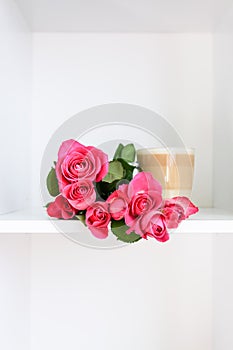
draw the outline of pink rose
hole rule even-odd
[[[186,197],[183,196],[179,197],[175,197],[171,199],[172,201],[178,205],[182,206],[184,211],[185,219],[189,217],[189,216],[194,214],[198,212],[199,211],[198,207],[197,207]]]
[[[108,225],[111,219],[111,215],[108,211],[108,204],[105,202],[96,202],[91,205],[91,206],[87,208],[86,215],[86,224],[94,236],[100,239],[102,239],[107,238],[108,234]]]
[[[155,210],[153,210],[148,212],[143,215],[136,221],[134,227],[133,225],[133,230],[139,235],[143,238],[147,239],[148,237],[152,237],[161,242],[165,242],[169,239],[169,235],[167,229],[165,216],[160,212]],[[131,227],[127,232],[127,233],[131,232]]]
[[[177,228],[179,224],[182,220],[184,220],[190,216],[190,215],[195,214],[198,210],[198,208],[186,197],[173,197],[175,198],[167,199],[165,200],[162,207],[162,212],[165,216],[166,222],[168,228]]]
[[[162,200],[162,188],[159,182],[153,178],[152,174],[148,172],[140,172],[135,176],[129,184],[127,193],[130,201],[125,215],[125,221],[127,225],[133,227],[131,226],[135,224],[135,220],[138,220],[139,217],[147,212],[151,211],[153,209],[157,209],[161,206]]]
[[[172,199],[166,199],[164,202],[162,210],[162,212],[165,217],[166,223],[168,228],[173,229],[173,228],[177,228],[180,222],[185,219],[185,215],[184,208],[178,203]]]
[[[179,222],[182,220],[184,220],[190,216],[198,212],[199,209],[186,197],[175,197],[173,198],[164,200],[163,208],[162,210],[166,217],[166,212],[170,213],[169,212],[169,208],[174,210],[175,213],[176,211],[179,217]]]
[[[84,210],[93,203],[96,199],[96,193],[93,184],[90,180],[85,180],[85,179],[73,183],[64,187],[62,192],[64,197],[66,198],[73,207],[79,210]]]
[[[91,146],[87,147],[76,141],[71,139],[71,140],[64,141],[60,147],[58,154],[58,161],[56,165],[56,174],[58,179],[60,191],[67,185],[75,182],[81,179],[84,179],[97,182],[101,181],[108,171],[108,158],[106,154],[99,149]]]
[[[66,198],[65,199],[62,195],[58,195],[60,196],[56,197],[55,201],[49,204],[47,208],[47,212],[50,217],[54,217],[60,219],[66,219],[64,220],[70,219],[74,216],[76,212],[74,208],[70,205]]]
[[[132,198],[135,194],[143,192],[146,193],[150,191],[156,191],[160,193],[162,193],[162,187],[160,183],[155,179],[154,178],[150,172],[144,172],[144,171],[137,174],[136,174],[129,184],[128,187],[128,196]]]
[[[118,190],[114,191],[108,198],[106,202],[108,203],[109,207],[109,211],[111,215],[114,220],[120,220],[124,218],[128,205],[129,200],[127,194],[128,185],[124,185],[121,185]]]

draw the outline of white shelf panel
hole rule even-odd
[[[47,216],[43,208],[32,208],[6,214],[0,216],[0,233],[52,233],[58,233],[59,231],[56,227],[57,220],[50,220]],[[201,208],[199,213],[193,216],[192,218],[182,222],[178,229],[175,230],[176,234],[208,233],[233,233],[233,212],[230,212],[215,208]],[[78,231],[83,229],[83,226],[80,222],[76,221],[74,227],[74,221],[62,221],[62,224],[65,230],[72,231],[77,228]]]

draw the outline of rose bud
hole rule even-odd
[[[114,220],[120,220],[124,218],[128,206],[129,200],[129,199],[126,194],[125,188],[129,186],[127,185],[121,185],[118,190],[114,191],[107,199],[106,202],[108,203],[109,207],[109,211],[111,215]]]
[[[107,238],[108,234],[108,225],[111,219],[111,215],[108,211],[108,204],[105,202],[96,202],[91,205],[91,206],[87,208],[86,217],[86,224],[94,236],[100,239],[102,239]]]
[[[56,175],[58,180],[60,191],[62,191],[67,185],[83,179],[89,180],[98,182],[102,180],[108,171],[108,158],[106,154],[99,149],[91,146],[87,147],[76,141],[71,139],[71,140],[64,141],[60,147],[58,154],[58,161],[56,165]]]
[[[163,214],[164,214],[166,222],[168,228],[172,229],[177,228],[181,221],[185,219],[185,214],[184,209],[182,206],[172,199],[166,199],[163,204],[163,205],[161,209]]]
[[[195,206],[189,199],[189,198],[183,196],[179,196],[171,199],[172,202],[176,204],[182,206],[184,211],[185,219],[189,217],[189,216],[194,214],[198,212],[199,211],[198,207]]]
[[[151,211],[153,209],[157,209],[161,206],[162,200],[162,188],[159,182],[153,178],[152,174],[148,172],[140,172],[131,181],[128,186],[128,196],[130,201],[128,207],[125,217],[125,221],[128,226],[134,225],[136,220],[142,215],[147,212]]]
[[[149,237],[155,238],[157,240],[161,242],[165,242],[169,239],[169,235],[167,229],[165,217],[161,212],[157,211],[152,211],[148,212],[143,215],[136,221],[134,226],[129,228],[127,231],[128,234],[133,231],[137,234],[146,239]]]
[[[90,180],[81,180],[66,186],[63,190],[63,195],[69,202],[73,207],[79,210],[84,210],[94,202],[96,198],[96,193],[93,184]]]
[[[52,217],[60,219],[66,219],[64,220],[70,219],[76,214],[76,210],[70,205],[66,198],[65,199],[62,195],[58,195],[60,196],[56,197],[55,201],[49,204],[47,208],[47,212],[50,217]]]

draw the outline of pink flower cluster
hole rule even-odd
[[[111,215],[114,220],[119,220],[124,218],[126,224],[129,228],[126,233],[131,233],[132,231],[144,238],[152,237],[161,242],[166,242],[169,238],[168,229],[177,228],[180,222],[198,211],[198,209],[187,197],[177,197],[170,199],[162,200],[162,188],[159,182],[153,178],[152,174],[148,172],[139,172],[128,185],[121,185],[118,190],[112,193],[107,200],[108,208]]]
[[[61,195],[58,196],[54,202],[49,204],[47,211],[49,216],[64,219],[70,219],[80,210],[85,210],[96,201],[96,193],[94,187],[94,182],[98,182],[102,180],[107,173],[109,164],[108,161],[108,156],[103,152],[95,147],[89,146],[87,147],[76,141],[71,139],[63,142],[59,149],[58,156],[58,160],[56,164],[56,174]]]
[[[178,227],[179,223],[198,211],[198,208],[186,197],[177,197],[170,199],[163,200],[162,195],[162,188],[159,182],[148,172],[140,172],[133,178],[129,184],[123,184],[108,197],[106,201],[96,201],[96,195],[94,183],[102,180],[108,171],[108,160],[107,155],[100,150],[94,147],[86,147],[74,140],[67,140],[61,145],[58,155],[58,161],[56,165],[56,174],[58,181],[61,194],[47,208],[48,215],[56,218],[71,219],[79,210],[86,210],[86,224],[94,236],[98,238],[103,239],[108,236],[108,227],[111,220],[124,220],[128,227],[127,234],[134,232],[144,238],[152,237],[161,242],[166,242],[169,238],[168,229],[173,229]]]

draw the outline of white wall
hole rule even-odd
[[[25,205],[29,188],[30,176],[29,158],[30,121],[29,116],[31,103],[30,99],[31,67],[32,62],[31,51],[31,35],[26,23],[14,1],[10,0],[0,0],[0,94],[1,98],[0,157],[1,168],[0,177],[0,213],[17,209]],[[29,350],[29,304],[30,300],[29,277],[29,237],[23,235],[0,234],[0,348],[7,350]]]
[[[233,333],[232,329],[233,321],[233,303],[232,299],[233,293],[233,280],[232,276],[233,256],[233,234],[220,234],[215,236],[213,248],[213,286],[213,310],[214,314],[213,325],[213,334],[214,346],[213,350],[233,350]]]
[[[72,350],[119,350],[143,350],[213,350],[212,343],[212,235],[176,235],[164,246],[153,240],[140,242],[138,244],[119,249],[105,251],[85,248],[73,243],[61,235],[33,235],[31,249],[31,350],[67,349]]]
[[[32,239],[31,260],[31,306],[30,310],[31,328],[31,350],[55,348],[59,350],[69,349],[96,350],[118,349],[153,350],[212,350],[212,236],[177,236],[165,246],[144,242],[139,245],[117,250],[104,251],[92,250],[78,246],[59,235],[34,235]],[[32,195],[34,202],[38,201],[40,161],[47,142],[55,130],[69,117],[86,108],[103,103],[120,102],[138,104],[152,109],[168,118],[183,138],[186,145],[197,148],[197,176],[199,180],[195,185],[195,199],[200,205],[211,205],[212,174],[212,38],[210,34],[159,35],[155,34],[48,34],[34,33],[33,79],[32,170]]]
[[[57,127],[70,117],[82,110],[99,104],[115,102],[131,103],[150,108],[167,118],[174,126],[183,139],[187,147],[195,147],[197,159],[193,200],[201,206],[211,206],[212,200],[212,82],[213,75],[212,58],[212,34],[91,34],[35,33],[33,36],[34,54],[33,75],[34,79],[33,94],[32,156],[32,197],[36,203],[39,199],[39,180],[40,162],[45,146]]]
[[[214,139],[214,161],[214,182],[215,196],[214,201],[216,206],[228,209],[233,209],[233,188],[232,184],[233,174],[233,159],[232,155],[233,149],[233,73],[232,65],[233,59],[233,7],[225,16],[219,25],[214,35],[215,83],[215,92]],[[233,280],[232,276],[233,256],[233,239],[232,235],[222,235],[215,236],[213,253],[214,261],[213,267],[214,275],[213,283],[214,299],[214,350],[229,350],[233,349],[233,334],[232,330],[233,320],[233,303],[232,299],[233,291]]]
[[[31,87],[31,65],[32,61],[31,52],[31,36],[28,27],[14,1],[10,0],[1,0],[0,5],[0,75],[1,117],[0,140],[1,147],[0,158],[1,165],[0,182],[0,213],[17,209],[25,205],[25,201],[28,193],[30,178],[30,170],[29,166],[30,160],[29,156],[30,128],[30,120],[29,118],[31,103],[30,91]]]
[[[30,341],[29,324],[30,288],[29,274],[30,267],[29,263],[30,249],[30,237],[22,234],[1,234],[0,237],[0,348],[6,350],[30,350],[29,345]]]
[[[214,84],[215,88],[214,123],[214,157],[215,161],[214,166],[214,184],[215,196],[214,201],[216,206],[227,209],[233,209],[233,188],[232,184],[233,174],[233,157],[232,155],[233,149],[233,71],[232,66],[233,58],[233,8],[228,12],[219,25],[214,36],[214,58],[215,62],[214,67],[215,79]]]

